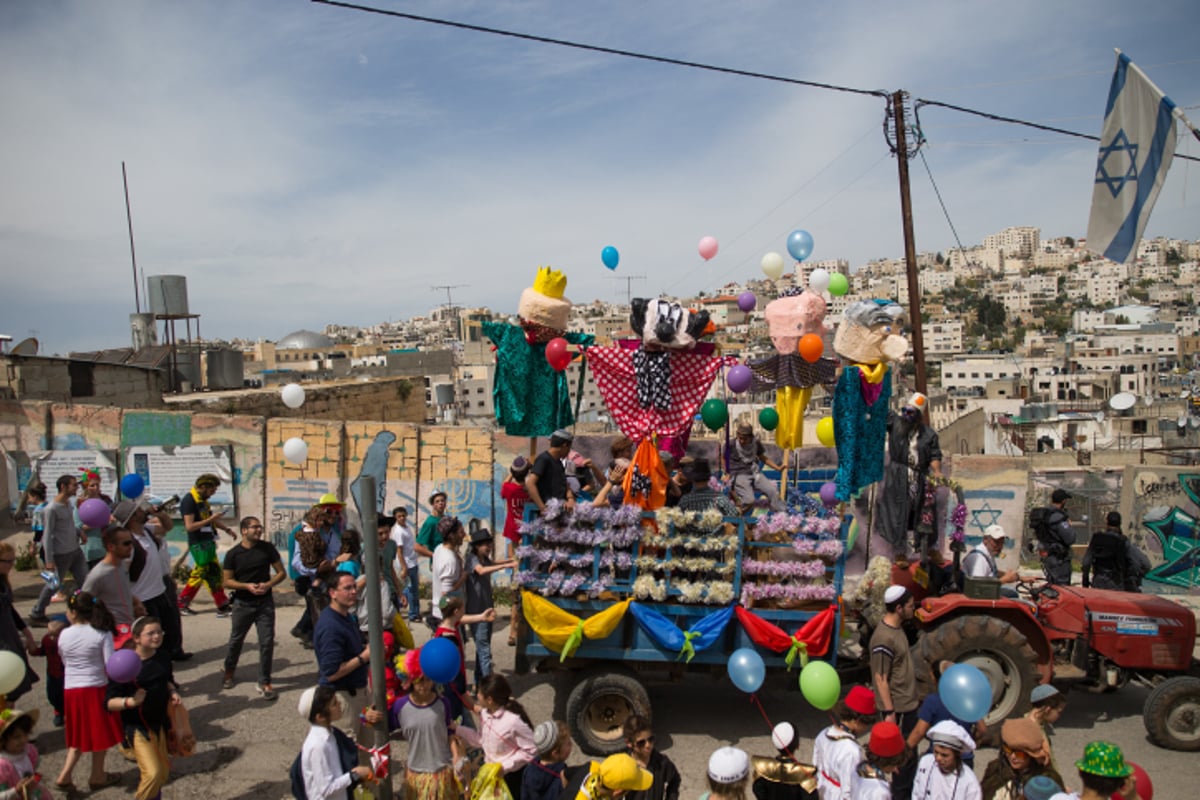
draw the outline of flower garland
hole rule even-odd
[[[711,508],[701,512],[691,512],[682,510],[677,507],[662,507],[655,512],[656,520],[659,524],[660,529],[666,529],[672,526],[678,529],[686,529],[708,531],[712,531],[724,525],[725,519],[722,513],[716,508]]]
[[[685,549],[705,553],[713,553],[731,550],[737,546],[738,540],[736,535],[722,536],[709,536],[661,535],[648,533],[643,539],[644,544],[651,547],[660,548]]]
[[[787,579],[810,579],[823,578],[828,570],[826,565],[822,560],[799,561],[759,561],[747,559],[743,563],[743,576],[765,576],[770,578]]]
[[[862,615],[872,627],[877,625],[883,614],[884,594],[891,583],[892,561],[884,556],[876,556],[871,561],[861,577],[851,590],[843,596],[850,607],[859,609]]]
[[[634,582],[632,588],[633,594],[638,598],[644,600],[648,598],[660,602],[666,599],[667,593],[665,581],[657,580],[651,575],[641,575]]]
[[[844,550],[844,545],[839,539],[831,539],[816,541],[805,538],[797,538],[793,543],[793,549],[799,554],[805,556],[813,556],[823,559],[835,559],[841,556]]]
[[[639,557],[633,562],[640,572],[676,572],[697,573],[704,572],[713,573],[725,577],[731,576],[736,568],[734,563],[699,557],[674,558],[666,560],[644,555]]]
[[[822,516],[807,514],[791,514],[784,512],[776,512],[757,519],[752,538],[761,539],[774,534],[801,534],[823,538],[836,537],[840,531],[841,521],[837,516]]]
[[[833,586],[821,583],[798,584],[794,583],[779,583],[773,584],[745,583],[742,588],[741,601],[743,605],[748,605],[751,601],[768,599],[795,602],[820,601],[830,601],[837,595]]]

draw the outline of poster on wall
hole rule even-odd
[[[49,497],[54,497],[56,480],[63,475],[70,475],[80,478],[84,469],[95,470],[101,475],[101,493],[116,500],[118,483],[116,451],[102,450],[56,450],[37,452],[10,451],[5,453],[8,478],[8,494],[11,508],[15,510],[25,490],[34,476],[47,487]]]
[[[222,483],[210,500],[212,506],[225,506],[231,512],[235,501],[233,483],[234,474],[230,446],[141,446],[127,449],[125,459],[125,473],[138,473],[145,485],[145,498],[152,503],[161,503],[175,496],[185,496],[200,475],[211,472],[221,478]]]

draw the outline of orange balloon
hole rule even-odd
[[[805,335],[800,339],[798,347],[800,355],[808,362],[814,363],[822,357],[824,348],[824,344],[823,340],[819,335],[810,333]]]

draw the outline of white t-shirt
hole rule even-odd
[[[998,572],[996,562],[984,544],[981,543],[971,550],[963,560],[962,564],[965,575],[972,577],[993,578],[998,577]]]
[[[397,523],[391,528],[390,538],[397,546],[397,560],[403,557],[403,563],[409,570],[419,565],[415,548],[415,534],[409,526]]]
[[[102,632],[88,624],[73,624],[64,629],[59,635],[58,644],[59,652],[64,664],[64,689],[107,686],[108,680],[104,667],[114,652],[113,637],[110,632]]]
[[[155,598],[165,593],[165,586],[163,581],[162,562],[156,541],[147,532],[136,533],[131,530],[132,535],[145,552],[146,556],[145,564],[136,581],[132,583],[131,589],[134,596],[144,602]]]
[[[450,592],[461,576],[463,567],[462,562],[456,551],[442,544],[435,549],[432,561],[432,615],[439,620],[443,617],[439,607],[442,596]]]

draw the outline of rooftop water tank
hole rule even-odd
[[[181,317],[189,315],[187,293],[186,277],[178,275],[156,275],[147,277],[147,292],[149,299],[151,313],[160,317]]]

